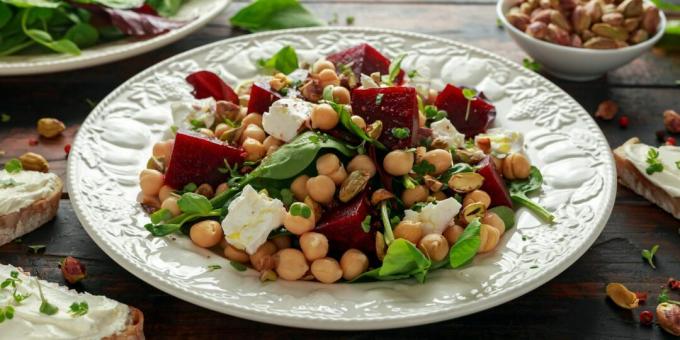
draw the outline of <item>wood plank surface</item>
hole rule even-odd
[[[605,299],[604,287],[607,282],[621,282],[636,290],[649,292],[650,300],[642,309],[652,310],[655,306],[654,299],[668,276],[680,276],[680,222],[625,188],[619,187],[614,210],[605,230],[590,250],[569,269],[537,290],[496,308],[458,319],[413,328],[373,332],[320,332],[267,325],[219,314],[176,299],[144,283],[117,265],[100,250],[83,230],[67,199],[62,200],[58,217],[43,228],[22,238],[21,243],[11,243],[0,248],[0,262],[21,266],[51,281],[64,282],[56,265],[66,255],[76,256],[88,266],[89,278],[74,288],[96,294],[104,294],[142,309],[146,315],[146,333],[149,338],[248,338],[263,339],[287,338],[338,339],[450,338],[475,339],[483,338],[552,339],[656,339],[671,338],[657,327],[640,326],[634,313],[623,311]],[[0,164],[27,151],[37,152],[46,156],[53,172],[65,176],[66,160],[63,146],[72,142],[78,128],[91,109],[90,101],[97,102],[133,75],[166,58],[204,44],[245,33],[228,27],[228,18],[247,2],[238,1],[207,26],[177,43],[143,55],[108,65],[50,75],[0,78],[0,113],[11,114],[12,121],[0,124],[0,147],[6,154],[0,157]],[[471,1],[346,0],[338,1],[312,0],[305,3],[308,8],[326,21],[336,16],[341,24],[347,16],[355,16],[355,25],[407,30],[461,41],[505,56],[519,63],[526,56],[495,23],[495,3],[481,4],[487,0]],[[567,82],[548,77],[570,94],[589,112],[594,112],[601,100],[612,99],[621,105],[621,114],[631,118],[628,129],[619,128],[617,121],[597,121],[612,146],[617,146],[632,136],[639,136],[644,142],[655,143],[655,131],[663,129],[661,113],[670,107],[680,111],[680,90],[674,82],[680,78],[680,55],[667,55],[655,50],[596,81],[585,83]],[[38,139],[34,123],[43,116],[57,117],[67,123],[68,129],[58,140]],[[640,258],[640,249],[647,249],[656,244],[660,245],[655,271]],[[45,251],[33,255],[28,245],[47,244]],[[29,146],[30,139],[37,139],[39,145]]]

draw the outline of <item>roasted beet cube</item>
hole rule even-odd
[[[210,97],[214,98],[217,102],[223,100],[232,102],[234,104],[239,105],[239,100],[238,96],[229,85],[228,85],[216,74],[209,71],[199,71],[187,76],[186,81],[194,87],[194,91],[192,93],[196,99],[202,99]]]
[[[367,254],[373,254],[375,251],[375,232],[371,231],[367,234],[362,227],[362,223],[370,211],[370,204],[367,198],[368,194],[366,189],[364,192],[358,195],[352,200],[347,203],[334,207],[325,212],[320,220],[317,224],[315,231],[325,235],[328,238],[331,252],[335,254],[341,254],[345,251],[351,248],[359,249]]]
[[[384,75],[389,73],[390,60],[383,55],[377,50],[367,43],[364,43],[327,56],[327,59],[335,64],[336,68],[340,65],[350,65],[356,79],[360,81],[360,76],[362,73],[368,75],[375,72],[379,72]],[[402,84],[405,72],[401,69],[395,80],[395,84]]]
[[[459,132],[465,134],[467,138],[471,138],[480,133],[485,132],[488,127],[495,118],[496,112],[495,107],[478,96],[470,102],[470,109],[468,115],[468,100],[463,94],[462,89],[452,85],[448,84],[438,96],[436,100],[435,105],[438,109],[446,111],[449,119]]]
[[[252,86],[249,99],[248,106],[248,113],[257,113],[261,114],[268,111],[272,103],[281,98],[281,95],[277,92],[272,90],[268,83],[264,82],[255,82]]]
[[[182,189],[187,183],[194,183],[198,185],[205,183],[216,185],[222,182],[226,179],[226,175],[219,172],[218,169],[225,166],[225,159],[232,165],[243,162],[246,153],[243,149],[231,146],[215,138],[209,138],[201,134],[188,131],[179,131],[176,136],[170,163],[165,174],[165,183],[173,188]]]
[[[480,170],[477,172],[484,177],[484,182],[481,190],[485,191],[491,198],[491,207],[498,206],[503,206],[512,207],[512,201],[505,183],[495,166],[494,162],[488,157],[487,157],[479,163]]]
[[[415,89],[410,87],[388,87],[384,88],[356,89],[352,91],[352,110],[354,115],[362,116],[368,125],[377,120],[383,121],[383,132],[378,140],[390,149],[399,149],[413,146],[417,142],[418,134],[418,121],[419,117],[417,99],[417,95]],[[408,137],[401,139],[396,137],[391,130],[394,128],[408,128],[409,132]]]

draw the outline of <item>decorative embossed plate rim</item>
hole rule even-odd
[[[9,56],[0,58],[0,76],[23,75],[40,74],[65,71],[85,68],[112,62],[142,54],[170,44],[179,40],[194,32],[207,24],[229,5],[232,0],[193,0],[186,3],[177,15],[172,18],[184,19],[195,18],[194,20],[182,27],[150,39],[135,41],[131,38],[104,44],[84,49],[79,57],[56,53],[50,54]]]
[[[147,69],[120,86],[97,106],[83,124],[74,143],[68,166],[68,179],[73,207],[88,234],[117,263],[141,279],[173,296],[222,313],[267,323],[304,328],[350,330],[395,328],[424,324],[463,316],[496,306],[525,294],[550,280],[574,263],[593,243],[604,227],[613,207],[616,190],[616,179],[612,156],[604,136],[587,112],[562,90],[539,75],[503,58],[476,48],[449,40],[419,34],[381,29],[334,27],[286,30],[244,36],[213,43],[178,55]],[[443,56],[440,82],[459,80],[462,84],[475,78],[477,85],[498,97],[499,125],[527,132],[527,151],[547,177],[540,199],[544,205],[553,206],[558,219],[554,226],[545,226],[527,212],[518,213],[518,227],[505,234],[501,250],[476,258],[474,264],[461,270],[434,272],[424,286],[405,281],[332,286],[308,282],[259,283],[256,275],[225,270],[206,273],[184,263],[210,264],[218,260],[214,257],[208,260],[182,238],[150,238],[143,228],[146,218],[134,202],[120,202],[118,198],[135,190],[136,172],[131,179],[102,169],[101,154],[106,154],[111,139],[121,145],[134,143],[118,135],[111,136],[114,120],[125,119],[131,131],[139,122],[146,122],[155,140],[161,136],[152,119],[134,116],[138,110],[152,112],[154,105],[134,104],[122,97],[126,92],[137,101],[139,92],[151,86],[172,98],[172,84],[179,86],[179,93],[187,90],[174,73],[209,65],[195,61],[210,56],[219,61],[223,56],[241,56],[240,62],[254,62],[255,56],[246,54],[249,48],[255,52],[281,42],[317,49],[327,42],[332,50],[364,38],[383,47],[392,58],[396,52],[390,46],[410,53],[404,62],[432,61]],[[225,61],[214,64],[222,72],[239,69],[241,65]],[[131,154],[149,152],[150,144],[140,150],[129,149]],[[468,69],[489,71],[482,78]],[[240,51],[224,52],[231,47]]]

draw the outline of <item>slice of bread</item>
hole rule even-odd
[[[631,161],[627,159],[623,147],[628,144],[636,144],[641,142],[638,138],[632,138],[618,148],[614,149],[614,153],[619,183],[627,187],[668,212],[678,219],[680,219],[680,198],[674,197],[661,188],[657,186],[645,177],[635,166]]]
[[[144,320],[144,316],[140,309],[130,306],[129,307],[130,311],[126,325],[126,328],[122,331],[116,334],[103,338],[105,340],[141,340],[145,339],[143,330]]]
[[[1,246],[38,228],[54,218],[58,209],[63,187],[62,181],[57,177],[58,184],[50,194],[46,198],[38,200],[18,211],[5,215],[0,215],[0,246]]]

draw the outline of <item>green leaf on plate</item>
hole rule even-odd
[[[302,27],[322,26],[326,24],[315,17],[303,6],[296,0],[256,0],[242,9],[230,18],[230,23],[234,26],[253,32]]]
[[[285,74],[289,74],[294,71],[299,67],[297,54],[294,48],[290,46],[285,46],[269,59],[267,60],[261,60],[260,64],[263,68],[276,70]]]
[[[89,47],[94,45],[98,42],[99,38],[99,32],[96,28],[89,24],[85,23],[78,23],[70,28],[65,34],[64,38],[70,40],[78,46],[78,47],[83,48]]]
[[[515,212],[510,208],[506,206],[498,206],[493,208],[489,209],[489,211],[494,213],[499,216],[500,219],[504,222],[506,231],[514,227],[515,223]]]
[[[451,248],[449,255],[450,264],[453,269],[458,268],[469,262],[477,253],[481,244],[480,231],[481,224],[477,218],[469,224],[456,242]]]
[[[188,192],[183,194],[177,202],[179,207],[182,212],[187,213],[191,213],[204,214],[209,212],[212,210],[212,206],[209,200],[204,196],[192,192]]]

